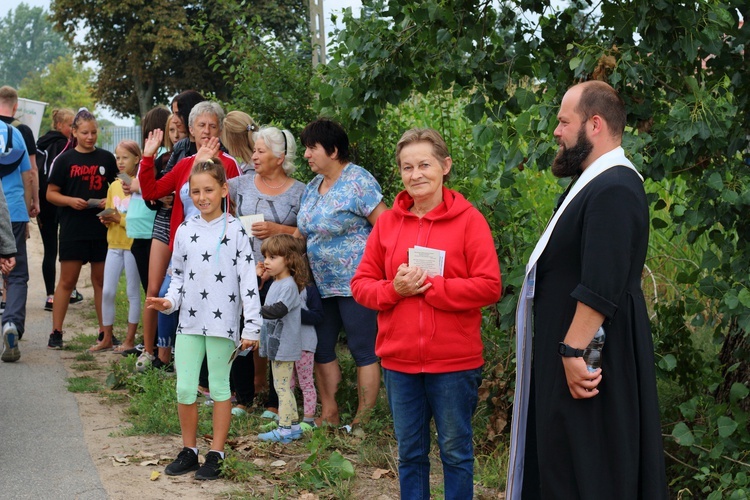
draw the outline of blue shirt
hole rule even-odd
[[[307,186],[303,195],[297,222],[300,232],[307,240],[307,251],[311,269],[322,298],[337,296],[352,296],[349,283],[363,255],[366,243],[372,227],[367,218],[382,200],[382,191],[377,181],[367,170],[350,162],[342,171],[341,175],[329,191],[322,195],[317,191],[324,178],[318,174]]]
[[[24,154],[23,158],[16,170],[2,178],[2,185],[7,201],[11,222],[29,222],[28,210],[25,199],[23,178],[22,172],[30,171],[31,167],[28,154]],[[24,140],[20,131],[12,126],[13,139],[12,137],[13,149],[26,149]],[[2,124],[0,124],[0,145],[4,152],[7,142],[7,133],[8,129]]]

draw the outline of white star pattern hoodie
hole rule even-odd
[[[262,323],[255,265],[250,239],[241,222],[230,215],[223,215],[209,222],[205,221],[199,214],[183,222],[177,229],[172,257],[172,278],[166,297],[173,306],[163,313],[168,314],[180,308],[177,334],[201,335],[228,338],[238,344],[241,312],[244,316],[243,339],[258,340]]]

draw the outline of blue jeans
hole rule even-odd
[[[165,314],[159,311],[157,318],[157,347],[162,348],[170,348],[174,346],[177,327],[179,320],[179,313],[177,309],[171,314]],[[159,297],[165,297],[171,281],[171,275],[167,273],[159,292]]]
[[[4,313],[2,313],[2,325],[12,321],[17,328],[19,335],[23,335],[25,331],[26,305],[27,299],[29,277],[26,242],[26,234],[27,222],[12,222],[12,226],[17,252],[15,258],[16,264],[13,270],[5,277],[6,291],[6,305]]]
[[[473,467],[474,463],[472,417],[477,405],[479,386],[481,382],[481,367],[473,370],[436,374],[410,374],[384,369],[384,379],[389,405],[392,412],[399,453],[399,480],[402,500],[430,500],[429,479],[430,421],[433,417],[436,425],[444,478],[444,496],[446,500],[456,499],[465,500],[473,497]]]

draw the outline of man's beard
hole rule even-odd
[[[554,175],[559,178],[571,177],[580,174],[582,170],[581,165],[589,156],[593,149],[593,143],[587,139],[584,126],[580,127],[576,144],[569,148],[561,145],[552,164],[551,170]]]

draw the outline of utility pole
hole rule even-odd
[[[325,30],[324,19],[323,0],[310,0],[309,6],[310,14],[310,24],[312,52],[312,63],[314,68],[320,63],[325,64]]]

